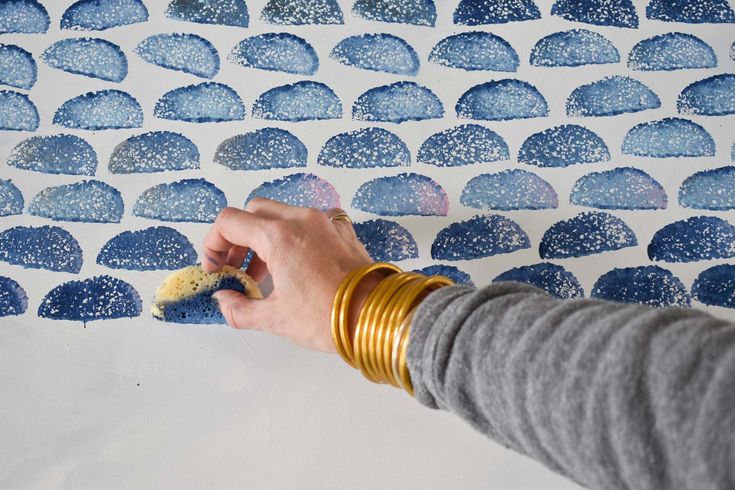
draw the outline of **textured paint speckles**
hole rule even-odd
[[[20,315],[26,312],[28,303],[28,298],[24,289],[14,280],[8,277],[0,276],[0,317]]]
[[[453,223],[440,231],[437,235],[431,247],[431,257],[436,260],[456,261],[461,260],[469,260],[514,252],[518,250],[530,248],[530,240],[525,231],[512,219],[498,215],[478,215],[467,220]]]
[[[516,267],[502,273],[493,279],[493,283],[509,281],[524,283],[529,284],[542,289],[554,296],[563,299],[579,298],[584,297],[584,291],[577,278],[563,267],[552,263],[538,263],[538,264]]]
[[[667,205],[667,196],[662,185],[642,170],[630,167],[623,167],[607,171],[591,173],[582,177],[574,184],[570,197],[570,203],[577,205],[601,209],[646,210],[666,209]]]
[[[518,157],[518,162],[534,165],[540,167],[566,167],[570,165],[605,162],[610,160],[610,152],[602,138],[592,131],[582,126],[567,124],[548,129],[530,136],[522,144]]]
[[[455,24],[475,26],[480,25],[502,24],[510,22],[516,22],[533,20],[541,18],[541,13],[533,0],[461,0],[453,14],[453,20]]]
[[[549,114],[549,109],[546,101],[542,94],[532,85],[524,81],[513,79],[504,79],[502,80],[492,81],[477,85],[471,88],[463,94],[457,103],[455,108],[458,118],[466,119],[500,121],[526,118],[545,117]]]
[[[16,215],[22,214],[24,203],[24,199],[20,190],[13,184],[11,180],[6,180],[0,179],[0,217]]]
[[[68,128],[88,130],[92,131],[114,129],[137,128],[141,127],[143,123],[143,111],[137,100],[128,93],[117,90],[104,90],[100,91],[87,93],[66,101],[54,114],[53,123]]]
[[[430,52],[429,61],[443,66],[471,71],[478,71],[482,70],[506,72],[516,72],[519,65],[519,59],[515,50],[505,39],[490,33],[477,31],[452,35],[440,41]]]
[[[469,274],[454,266],[441,264],[438,264],[425,267],[415,271],[428,276],[439,275],[444,276],[452,280],[455,284],[462,285],[475,286]]]
[[[227,206],[227,200],[225,194],[213,184],[203,179],[186,179],[177,182],[160,184],[150,188],[143,192],[135,203],[133,210],[133,216],[169,222],[184,222],[207,223],[213,222],[221,209]]]
[[[11,87],[29,90],[35,85],[37,78],[37,65],[31,53],[18,46],[6,44],[0,44],[0,84],[7,85]]]
[[[730,308],[735,308],[735,265],[727,264],[722,264],[711,267],[701,272],[692,285],[692,298],[706,305]]]
[[[573,117],[593,117],[612,116],[625,113],[632,113],[650,109],[655,109],[661,106],[660,99],[652,90],[642,83],[629,77],[613,76],[576,88],[570,95],[566,104],[567,115]]]
[[[600,277],[595,283],[591,292],[591,297],[618,302],[642,304],[653,307],[690,307],[691,300],[690,296],[681,280],[668,270],[657,266],[639,266],[641,267],[619,268],[613,269]]]
[[[212,78],[219,72],[220,62],[217,50],[208,40],[198,35],[189,34],[170,33],[172,34],[155,34],[143,40],[136,48],[136,53],[147,62],[168,69],[180,71],[204,78]]]
[[[123,215],[124,205],[122,197],[119,191],[106,183],[94,180],[90,180],[77,183],[51,187],[45,189],[36,194],[29,206],[29,214],[47,218],[56,221],[86,222],[93,223],[119,223]]]
[[[698,216],[668,224],[656,232],[648,246],[648,257],[654,261],[677,262],[691,262],[703,260],[728,258],[735,257],[735,227],[726,221],[718,217],[708,216]]]
[[[56,320],[66,320],[86,323],[91,321],[138,317],[141,313],[142,309],[141,298],[135,289],[128,282],[106,275],[102,275],[79,281],[70,281],[53,288],[43,299],[38,310],[38,317]]]
[[[336,0],[269,0],[261,12],[261,19],[270,24],[283,25],[310,25],[314,24],[327,25],[343,24],[344,20],[341,8]]]
[[[340,207],[340,197],[333,185],[320,177],[307,173],[297,173],[272,181],[264,183],[251,192],[246,202],[255,197],[262,197],[282,202],[294,206],[319,208],[324,210]]]
[[[12,149],[7,161],[8,165],[16,168],[49,174],[62,174],[91,176],[95,174],[98,162],[96,153],[89,143],[77,136],[65,134],[48,136],[34,136],[21,142]]]
[[[679,191],[679,203],[683,207],[716,211],[722,211],[735,209],[735,167],[731,166],[697,172],[686,179],[682,184]]]
[[[345,38],[336,45],[330,53],[330,57],[343,64],[367,70],[403,75],[413,76],[418,73],[420,66],[419,57],[414,48],[401,38],[390,34],[365,34]]]
[[[650,19],[658,20],[668,22],[677,22],[697,24],[704,23],[735,23],[735,13],[726,0],[651,0],[646,9],[646,16]]]
[[[167,131],[156,131],[130,137],[115,147],[109,161],[108,169],[113,174],[151,173],[158,172],[199,169],[200,155],[198,149],[193,142],[181,134]]]
[[[532,49],[530,56],[530,62],[531,66],[555,67],[573,67],[592,64],[605,64],[618,63],[620,59],[619,52],[612,42],[600,34],[584,29],[572,29],[572,30],[553,33],[539,40]]]
[[[584,212],[570,219],[560,221],[554,224],[544,233],[539,248],[540,257],[544,259],[557,259],[581,257],[636,246],[638,242],[633,230],[622,220],[610,214],[602,212]]]
[[[395,222],[381,219],[375,219],[354,224],[355,233],[366,249],[371,258],[376,261],[400,261],[419,257],[418,246],[414,238],[407,229]]]
[[[631,0],[556,0],[551,9],[551,14],[558,16],[570,21],[579,22],[595,25],[628,28],[637,28],[639,21],[635,7]]]
[[[48,29],[50,25],[50,18],[45,8],[37,0],[4,0],[0,5],[0,34],[11,33],[36,34],[45,33]]]
[[[720,74],[692,83],[683,89],[677,100],[677,109],[679,113],[693,115],[719,116],[735,114],[735,74]]]
[[[713,68],[717,66],[717,58],[712,47],[697,37],[690,34],[678,32],[672,32],[640,41],[630,51],[627,63],[632,70],[649,71],[670,71],[684,69],[694,69]]]
[[[0,90],[0,130],[17,131],[35,131],[39,125],[39,115],[36,107],[27,95],[18,92],[7,90]]]
[[[156,103],[154,111],[155,116],[162,119],[173,120],[195,123],[219,122],[236,121],[245,119],[245,107],[239,95],[229,86],[214,82],[206,82],[196,85],[191,85],[175,89],[164,94]]]
[[[359,96],[352,108],[352,116],[354,120],[381,122],[402,123],[409,121],[417,121],[442,118],[444,114],[444,109],[441,100],[429,89],[416,83],[404,81],[371,89]]]
[[[352,201],[352,207],[363,211],[385,216],[401,216],[406,215],[429,216],[446,216],[449,208],[448,197],[445,191],[439,184],[429,177],[413,173],[404,173],[394,176],[379,177],[363,184],[359,187]]]
[[[135,231],[125,231],[110,239],[101,249],[95,261],[99,264],[114,269],[122,269],[140,271],[163,270],[174,270],[195,264],[197,260],[197,254],[191,242],[182,234],[173,228],[161,226]]]
[[[679,157],[706,157],[715,155],[715,142],[711,135],[700,125],[689,120],[678,118],[665,118],[665,119],[641,123],[630,129],[624,139],[622,146],[622,153],[635,156],[660,158]]]
[[[57,226],[47,226],[37,227],[17,226],[0,232],[0,260],[13,265],[18,265],[28,269],[43,269],[51,271],[77,273],[81,270],[83,260],[81,247],[75,238],[67,231]]]
[[[381,128],[366,128],[358,130],[339,134],[332,137],[325,143],[320,152],[317,160],[320,165],[331,167],[346,168],[368,168],[408,166],[411,162],[411,156],[408,147],[396,134]]]
[[[514,210],[529,210],[552,209],[558,207],[558,197],[556,192],[550,184],[533,173],[517,169],[513,169],[493,174],[483,174],[473,177],[463,189],[460,201],[463,205],[474,209],[507,211]]]
[[[389,23],[398,23],[433,27],[436,22],[436,8],[433,0],[356,0],[353,5],[352,10],[356,15],[367,20],[377,21]]]
[[[258,97],[253,107],[253,117],[261,119],[297,122],[316,120],[338,119],[342,117],[343,111],[341,102],[333,90],[323,83],[310,81],[303,81],[293,84],[276,87],[267,91]]]
[[[480,163],[489,163],[506,160],[510,158],[508,145],[502,137],[493,131],[477,124],[466,124],[443,130],[429,137],[420,147],[417,158],[419,162],[430,164],[441,167],[452,167]]]
[[[222,142],[215,151],[214,162],[233,170],[263,170],[279,168],[305,167],[307,163],[308,153],[306,146],[293,134],[285,130],[277,128],[265,128],[247,133],[234,136]]]
[[[303,75],[314,75],[319,67],[318,55],[312,46],[303,38],[287,33],[266,33],[245,39],[236,45],[228,57],[228,61],[245,67]]]
[[[79,0],[70,6],[64,13],[61,19],[61,28],[73,30],[105,30],[110,28],[144,22],[148,20],[148,11],[141,0]]]
[[[249,13],[246,4],[244,0],[171,0],[164,14],[171,19],[202,24],[208,24],[241,27],[248,27],[249,21]]]
[[[42,55],[43,61],[51,67],[71,73],[114,82],[120,82],[126,78],[128,71],[127,58],[119,46],[106,40],[94,38],[72,38],[58,41],[45,50]]]

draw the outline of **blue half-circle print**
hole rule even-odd
[[[152,173],[157,172],[199,169],[200,165],[200,155],[197,147],[193,142],[181,134],[167,131],[156,131],[130,137],[115,147],[111,156],[108,167],[112,174]]]
[[[342,104],[333,90],[323,83],[310,81],[303,81],[293,84],[276,87],[260,95],[253,107],[253,117],[262,119],[295,122],[317,120],[338,119],[342,117]]]
[[[64,221],[98,223],[119,223],[123,215],[124,205],[122,197],[119,191],[106,183],[93,180],[78,183],[49,187],[41,191],[34,197],[29,206],[29,214],[47,218],[57,221]]]
[[[87,93],[66,101],[54,114],[53,123],[68,128],[88,130],[92,131],[113,129],[138,128],[143,125],[143,111],[137,100],[127,93],[117,90],[103,90],[101,91]]]
[[[527,235],[515,221],[500,215],[478,215],[467,220],[453,223],[441,230],[437,235],[431,247],[431,255],[433,259],[452,261],[476,259],[500,254],[511,253],[518,250],[530,248],[530,241]]]
[[[428,276],[442,275],[450,279],[456,284],[461,285],[466,285],[474,287],[474,284],[469,274],[454,266],[441,264],[428,266],[415,271]]]
[[[539,40],[532,49],[530,56],[530,62],[531,66],[555,67],[575,67],[585,65],[590,65],[618,63],[620,59],[619,53],[611,41],[599,34],[585,29],[572,29],[572,30],[553,33]]]
[[[624,167],[606,171],[590,173],[580,178],[574,185],[569,199],[572,204],[600,209],[647,210],[665,209],[667,205],[667,196],[661,184],[645,172],[639,169],[630,167]]]
[[[197,260],[197,253],[190,241],[183,234],[172,228],[164,226],[158,226],[136,231],[124,231],[106,242],[98,254],[96,262],[101,265],[114,269],[122,269],[140,271],[163,270],[174,270],[195,264]]]
[[[397,123],[443,118],[444,110],[441,100],[429,89],[413,82],[404,81],[371,89],[362,94],[355,102],[352,109],[352,115],[355,120]]]
[[[325,180],[313,174],[307,173],[296,173],[277,180],[264,183],[252,191],[248,197],[246,202],[256,197],[266,198],[284,203],[293,206],[317,208],[324,210],[340,207],[340,198],[334,186]]]
[[[341,8],[336,0],[269,0],[261,12],[261,19],[268,23],[279,25],[307,25],[316,24],[327,25],[344,24],[343,14]]]
[[[28,300],[26,292],[16,281],[8,277],[0,276],[0,317],[19,315],[24,314],[27,308]]]
[[[279,168],[305,167],[307,163],[308,152],[306,147],[298,138],[288,131],[277,128],[264,128],[249,133],[237,135],[222,142],[215,151],[214,162],[233,170],[263,170]]]
[[[735,23],[735,13],[726,0],[651,0],[646,9],[646,16],[650,19],[658,20],[668,22],[678,22],[695,24],[706,23]]]
[[[86,323],[91,321],[138,317],[142,310],[141,298],[135,289],[129,283],[107,275],[103,275],[79,281],[70,281],[62,284],[51,290],[43,299],[38,310],[38,317],[59,320],[79,321]]]
[[[50,23],[50,18],[45,8],[37,0],[4,0],[0,5],[0,34],[13,33],[20,33],[29,34],[44,33],[48,30]]]
[[[533,20],[541,18],[541,13],[533,0],[461,0],[453,15],[453,23],[460,25],[466,25],[473,26],[482,25],[501,24],[513,22]]]
[[[718,116],[735,114],[735,74],[720,74],[693,83],[683,89],[677,100],[677,109],[679,113],[684,114],[712,116]]]
[[[492,130],[476,124],[465,124],[441,131],[429,137],[421,146],[418,153],[418,162],[435,165],[441,167],[451,167],[467,165],[477,163],[489,163],[506,160],[510,158],[508,145],[503,138]]]
[[[582,126],[568,124],[554,127],[532,135],[525,140],[519,152],[518,161],[524,163],[542,167],[565,167],[576,164],[598,163],[610,160],[610,153],[606,144],[596,133]]]
[[[276,71],[301,75],[314,75],[319,67],[319,61],[316,51],[305,39],[288,33],[266,33],[247,38],[237,44],[228,57],[228,61],[247,67],[271,71]]]
[[[20,190],[13,184],[11,180],[6,180],[0,179],[0,217],[22,214],[24,203],[24,199]]]
[[[352,201],[352,207],[367,212],[377,214],[381,216],[403,216],[407,215],[428,216],[446,216],[448,212],[448,196],[442,187],[430,177],[414,173],[404,173],[394,176],[379,177],[365,183],[359,187]]]
[[[735,265],[727,264],[721,264],[709,268],[703,271],[695,280],[692,286],[692,298],[706,305],[730,308],[735,308]]]
[[[641,267],[617,268],[604,274],[596,281],[591,292],[591,297],[618,302],[642,304],[653,307],[690,307],[691,300],[690,296],[681,280],[672,274],[669,270],[656,266],[639,266]]]
[[[637,239],[632,229],[622,220],[612,215],[602,212],[584,212],[570,219],[560,221],[552,225],[544,234],[539,247],[540,256],[545,259],[581,257],[636,246]]]
[[[358,239],[365,247],[372,260],[389,262],[418,258],[419,254],[417,243],[409,231],[396,222],[380,219],[376,219],[354,224],[354,229]]]
[[[702,126],[689,120],[678,118],[665,118],[665,119],[641,123],[630,129],[624,139],[622,146],[622,153],[635,156],[660,158],[679,157],[706,157],[715,155],[715,143],[713,138]]]
[[[148,20],[148,11],[141,0],[78,0],[65,11],[61,20],[61,28],[73,30],[105,30],[110,28],[144,22]]]
[[[355,0],[352,10],[359,17],[369,20],[390,23],[396,23],[435,27],[437,15],[436,8],[433,0]]]
[[[235,121],[245,119],[245,107],[239,95],[229,86],[214,82],[205,82],[200,84],[181,87],[168,92],[157,101],[154,111],[155,116],[162,119],[173,120],[195,123],[220,122]]]
[[[0,130],[17,131],[35,131],[39,125],[39,116],[38,111],[27,95],[18,92],[7,90],[0,90]]]
[[[551,14],[558,16],[570,21],[602,26],[608,26],[626,28],[637,28],[639,22],[635,7],[631,0],[556,0],[551,9]]]
[[[584,297],[584,291],[577,278],[563,267],[552,263],[539,263],[531,265],[516,267],[502,273],[493,279],[492,283],[511,281],[529,284],[544,290],[548,293],[558,298],[564,299],[579,298]]]
[[[429,61],[443,66],[471,71],[478,71],[483,70],[505,72],[516,72],[519,65],[519,58],[515,50],[505,39],[490,33],[479,31],[474,31],[453,35],[443,39],[430,51]]]
[[[408,166],[411,162],[410,152],[406,144],[396,134],[381,128],[365,128],[359,130],[337,134],[329,139],[320,151],[317,161],[319,165],[342,168],[367,168]]]
[[[617,76],[612,76],[577,88],[572,92],[567,101],[566,106],[567,115],[574,117],[591,117],[612,116],[625,113],[632,113],[661,107],[661,103],[657,95],[642,83],[629,77]]]
[[[651,260],[670,262],[691,262],[703,260],[718,259],[735,257],[735,227],[728,222],[720,218],[711,216],[699,216],[677,221],[665,226],[656,232],[648,246],[648,255]]]
[[[136,48],[136,53],[146,62],[168,69],[185,72],[199,77],[211,79],[219,72],[220,60],[216,48],[206,39],[197,35],[189,34],[169,33],[171,34],[155,34],[143,40]]]
[[[464,188],[460,200],[461,204],[468,207],[483,210],[498,210],[502,211],[519,210],[531,210],[550,209],[558,207],[558,197],[556,192],[550,184],[535,174],[524,170],[513,169],[493,174],[481,174],[471,179]]]
[[[699,38],[690,34],[678,32],[665,33],[639,42],[630,51],[627,62],[629,69],[645,71],[670,71],[684,69],[696,69],[713,68],[717,66],[717,60],[714,49]]]
[[[679,191],[679,202],[683,207],[716,211],[722,211],[735,209],[735,167],[727,166],[698,172],[689,177],[683,182]]]
[[[21,47],[13,45],[0,44],[0,83],[11,87],[29,90],[35,85],[37,78],[37,66],[35,61],[30,53]]]
[[[71,73],[114,82],[120,82],[126,78],[128,71],[128,64],[126,56],[118,45],[102,39],[92,38],[72,38],[58,41],[44,51],[42,58],[48,66]]]
[[[169,222],[180,222],[213,223],[220,210],[228,205],[225,194],[213,184],[203,179],[186,179],[177,182],[160,184],[150,188],[143,192],[135,203],[132,214],[139,217]]]
[[[245,0],[171,0],[164,14],[171,19],[202,24],[206,24],[221,25],[239,27],[248,27],[249,23],[249,15]]]
[[[457,116],[464,119],[485,120],[497,121],[539,117],[546,117],[549,111],[547,103],[542,94],[532,85],[524,81],[512,79],[501,80],[488,82],[474,86],[464,93],[456,104]]]
[[[70,134],[60,134],[48,136],[34,136],[19,143],[11,152],[7,162],[9,166],[32,171],[49,174],[61,174],[93,176],[95,173],[98,162],[96,152],[84,139]]]
[[[0,261],[26,268],[39,269],[61,272],[78,273],[81,269],[83,261],[81,249],[76,239],[67,231],[57,226],[47,226],[37,227],[17,226],[0,232]]]
[[[403,75],[413,76],[418,73],[420,66],[419,57],[414,48],[401,38],[393,35],[380,33],[381,34],[367,34],[352,36],[344,39],[337,44],[330,53],[330,57],[345,65],[368,70]]]

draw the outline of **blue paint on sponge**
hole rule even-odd
[[[47,218],[57,221],[64,221],[98,223],[119,223],[122,217],[124,208],[123,200],[119,191],[106,183],[94,180],[90,180],[72,184],[49,187],[41,191],[34,197],[29,206],[29,214]]]
[[[727,264],[721,264],[709,268],[700,273],[692,285],[692,298],[706,305],[730,308],[735,308],[735,265]]]
[[[735,114],[735,74],[721,74],[697,81],[683,89],[677,100],[677,109],[679,113],[684,114],[712,116],[718,116]]]
[[[160,184],[152,187],[143,192],[135,203],[133,210],[133,216],[170,222],[180,222],[213,223],[220,210],[228,205],[225,194],[213,184],[203,179],[186,179],[177,182]]]
[[[139,294],[130,284],[122,280],[106,275],[102,275],[79,281],[69,281],[58,286],[47,293],[38,309],[38,317],[56,320],[80,321],[86,323],[92,321],[136,317],[140,315],[142,308],[142,304]]]
[[[76,239],[68,232],[60,227],[52,226],[33,227],[17,226],[0,232],[0,261],[26,268],[43,269],[62,272],[77,273],[81,270],[83,260],[82,251]]]
[[[29,90],[34,86],[37,80],[37,66],[32,54],[20,47],[14,45],[0,44],[0,83],[11,87]]]
[[[237,135],[226,140],[219,145],[215,153],[214,162],[234,170],[263,170],[277,168],[305,167],[307,163],[308,152],[306,147],[298,138],[288,131],[277,128],[264,128],[249,133]]]
[[[637,28],[639,21],[635,7],[631,0],[556,0],[551,9],[551,14],[558,16],[570,21],[579,22],[595,25],[628,28]]]
[[[656,261],[661,260],[667,262],[691,262],[703,260],[718,259],[735,257],[735,227],[728,222],[720,218],[711,216],[699,216],[677,221],[665,226],[656,232],[648,246],[648,255],[650,259]]]
[[[315,24],[328,25],[343,24],[344,22],[342,10],[336,0],[269,0],[261,12],[261,17],[266,23],[281,25],[310,25]]]
[[[204,78],[212,78],[219,72],[220,60],[216,49],[207,39],[193,34],[166,33],[153,35],[143,40],[136,48],[136,53],[146,62],[168,69],[180,71]]]
[[[0,34],[13,33],[20,33],[29,34],[44,33],[48,30],[50,23],[50,18],[45,8],[37,0],[3,0],[0,4]]]
[[[419,162],[435,165],[441,167],[451,167],[467,165],[477,163],[488,163],[510,159],[508,146],[504,139],[492,130],[476,124],[465,124],[441,131],[429,137],[420,147],[417,158]]]
[[[48,136],[34,136],[19,143],[11,152],[7,162],[9,166],[49,174],[85,175],[90,176],[94,175],[98,163],[96,152],[85,140],[76,136],[67,134]]]
[[[636,246],[638,242],[633,230],[622,220],[610,214],[602,212],[584,212],[570,219],[560,221],[554,224],[544,233],[539,248],[540,257],[545,259],[581,257]]]
[[[525,140],[519,152],[518,162],[544,167],[565,167],[576,164],[598,163],[610,160],[610,152],[602,138],[592,131],[582,126],[568,124],[554,127],[532,135]]]
[[[173,228],[162,226],[158,226],[136,231],[125,231],[110,239],[102,248],[97,257],[97,263],[113,269],[122,269],[139,271],[162,270],[173,270],[195,264],[197,260],[197,254],[191,242],[182,234]]]
[[[110,28],[144,22],[148,20],[148,11],[141,0],[78,0],[65,11],[61,20],[61,28],[75,30],[105,30]]]
[[[120,82],[126,78],[128,71],[128,64],[126,56],[119,46],[103,39],[91,38],[72,38],[58,41],[44,51],[42,58],[48,66],[71,73],[114,82]]]
[[[24,203],[24,199],[20,190],[13,184],[11,180],[6,180],[0,179],[0,217],[22,214]]]
[[[157,101],[154,111],[155,116],[162,119],[173,120],[195,123],[220,122],[235,121],[245,119],[245,107],[239,95],[229,86],[214,82],[207,82],[199,84],[181,87],[168,92]]]
[[[532,85],[524,81],[512,79],[504,79],[485,83],[474,86],[464,93],[456,104],[457,116],[464,119],[487,120],[497,121],[539,117],[547,117],[549,109],[546,101],[542,94]]]
[[[363,211],[377,214],[383,216],[400,216],[407,215],[430,216],[446,216],[448,212],[448,196],[442,187],[432,179],[426,176],[414,173],[403,173],[395,176],[378,177],[365,183],[359,187],[352,201],[352,207]]]
[[[444,110],[441,100],[429,89],[413,82],[403,82],[373,88],[360,95],[352,107],[352,117],[356,120],[397,123],[443,118]]]
[[[574,117],[592,117],[611,116],[626,113],[632,113],[661,107],[661,103],[657,95],[643,83],[628,77],[618,76],[612,76],[577,88],[572,92],[567,101],[566,106],[567,115]]]
[[[584,291],[577,278],[563,267],[552,263],[540,263],[531,265],[516,267],[502,273],[493,279],[493,283],[509,281],[518,282],[532,285],[544,290],[548,293],[558,298],[564,299],[579,298],[584,297]]]
[[[18,92],[7,90],[0,90],[0,130],[17,131],[35,131],[39,125],[39,116],[38,111],[27,95]]]
[[[675,276],[670,271],[657,266],[639,266],[641,267],[618,268],[612,270],[601,276],[594,285],[590,297],[625,303],[633,303],[656,307],[690,307],[691,300],[690,296],[681,280]]]
[[[541,13],[533,0],[461,0],[453,15],[453,20],[455,24],[475,26],[480,25],[502,24],[510,22],[527,21],[541,18]]]
[[[171,171],[199,169],[200,155],[198,149],[193,142],[181,134],[167,131],[156,131],[130,137],[115,147],[109,161],[109,170],[113,174],[149,173]]]
[[[440,41],[430,52],[429,61],[443,66],[471,71],[484,70],[506,72],[516,72],[519,65],[519,59],[515,50],[505,39],[490,33],[478,31],[473,31],[450,36]]]
[[[253,107],[253,117],[262,119],[295,122],[317,120],[338,119],[342,117],[342,104],[333,90],[323,83],[310,81],[303,81],[293,84],[276,87],[260,95]]]
[[[387,167],[408,166],[411,162],[410,152],[406,144],[395,134],[384,129],[371,127],[339,134],[332,137],[327,141],[321,150],[317,160],[320,165],[342,168],[364,168]]]
[[[672,32],[640,41],[631,50],[628,57],[628,67],[634,70],[651,71],[668,71],[684,69],[696,69],[713,68],[717,66],[717,60],[714,49],[699,38],[690,34],[678,32]]]
[[[166,10],[165,15],[171,19],[202,24],[220,25],[240,27],[248,27],[249,21],[249,15],[245,0],[172,0],[169,4]]]
[[[529,210],[550,209],[558,207],[558,197],[556,192],[550,184],[535,174],[524,170],[514,169],[492,174],[481,174],[472,178],[463,189],[460,201],[464,206],[484,210],[498,210],[505,211],[525,209]]]
[[[19,315],[23,314],[27,309],[28,300],[27,295],[23,288],[14,280],[8,277],[0,276],[0,317]]]
[[[715,155],[715,143],[713,138],[702,126],[689,120],[678,118],[665,118],[665,119],[641,123],[629,130],[624,139],[622,146],[622,153],[635,156],[660,158],[679,157],[706,157]]]
[[[553,67],[573,67],[585,65],[608,64],[620,62],[620,56],[618,51],[611,41],[599,34],[585,29],[572,29],[572,30],[553,33],[539,40],[532,49],[530,56],[530,64],[534,66]]]
[[[530,248],[530,241],[527,235],[517,223],[509,218],[499,215],[479,215],[464,221],[453,223],[441,230],[437,235],[431,247],[431,255],[433,259],[452,261],[476,259],[501,254],[514,252],[518,250]]]
[[[414,48],[401,38],[390,34],[365,34],[345,38],[336,45],[330,53],[330,57],[346,65],[368,70],[403,75],[415,76],[418,72],[420,65],[419,57]]]
[[[340,198],[334,186],[325,180],[313,174],[307,173],[296,173],[283,178],[264,183],[252,191],[248,197],[246,202],[256,197],[261,197],[279,201],[292,206],[317,208],[324,210],[340,207]]]
[[[301,75],[314,75],[319,67],[319,61],[316,51],[305,39],[288,33],[264,33],[244,40],[236,45],[228,57],[228,61],[247,67],[271,71],[276,71]]]
[[[587,174],[579,179],[573,187],[570,197],[570,203],[577,205],[603,209],[646,210],[665,209],[667,205],[667,196],[662,186],[648,174],[640,169],[629,167],[620,167],[612,170]]]
[[[117,90],[103,90],[101,91],[87,93],[66,101],[54,114],[53,123],[68,128],[81,129],[93,131],[112,129],[139,128],[143,123],[143,111],[137,100],[127,93]]]
[[[735,167],[727,166],[698,172],[689,177],[683,182],[679,191],[679,202],[683,207],[716,211],[722,211],[735,209]]]
[[[389,23],[395,23],[408,24],[420,26],[435,26],[437,16],[436,12],[436,8],[433,0],[356,0],[353,5],[352,10],[356,15],[367,20],[377,21]]]
[[[409,231],[397,223],[381,219],[377,219],[353,224],[359,241],[362,242],[371,258],[376,261],[386,261],[390,262],[418,258],[418,246],[414,238]]]

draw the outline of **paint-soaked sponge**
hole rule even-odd
[[[227,266],[214,273],[207,273],[198,265],[194,265],[179,270],[168,276],[157,290],[151,309],[152,315],[157,319],[168,322],[190,324],[206,324],[227,323],[212,299],[212,294],[220,290],[233,290],[243,293],[252,298],[263,298],[262,293],[253,279],[242,270]]]

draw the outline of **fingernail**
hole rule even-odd
[[[221,311],[221,307],[219,298],[215,295],[218,293],[214,293],[211,297],[211,299],[216,308]]]

